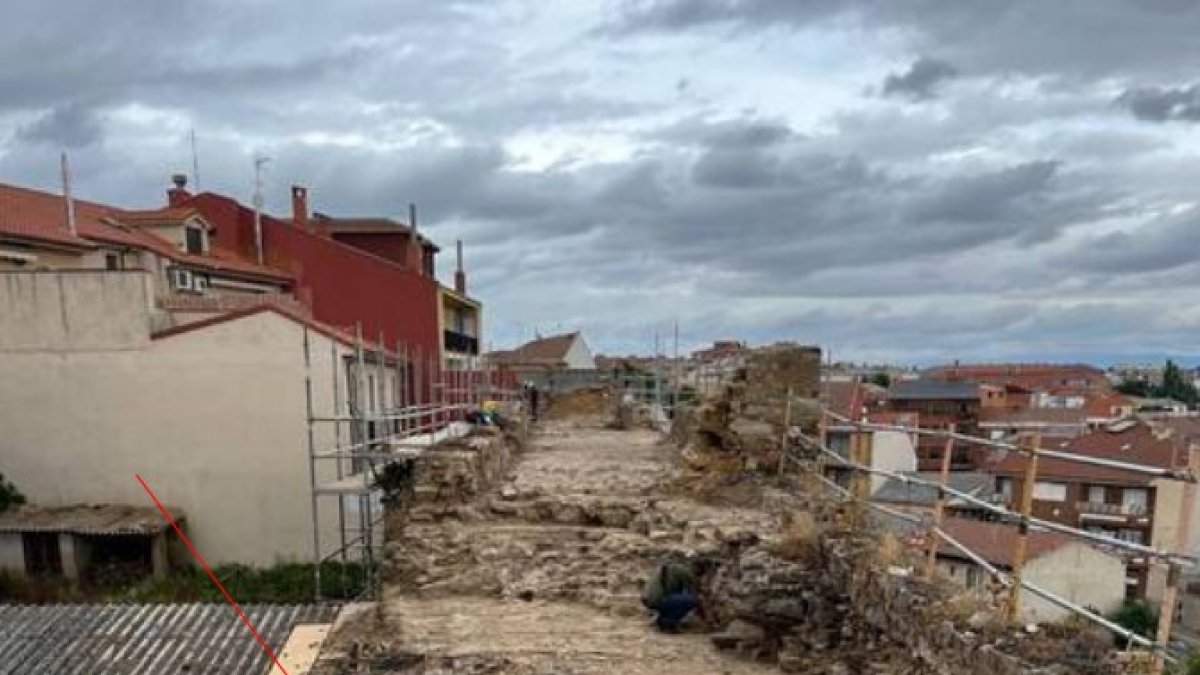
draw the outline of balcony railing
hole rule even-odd
[[[462,353],[477,355],[479,354],[479,344],[477,338],[461,333],[454,331],[446,330],[444,333],[444,349],[449,352]]]
[[[1082,502],[1077,506],[1080,513],[1086,515],[1099,515],[1129,517],[1141,517],[1147,515],[1147,506],[1139,504],[1116,504],[1089,502]]]
[[[177,293],[161,296],[156,299],[157,308],[171,312],[223,312],[240,310],[267,304],[278,306],[308,316],[309,310],[293,296],[280,293],[253,294],[247,293],[221,293],[214,292],[204,295],[196,295]]]

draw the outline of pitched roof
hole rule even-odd
[[[83,249],[95,248],[98,242],[147,250],[178,263],[200,268],[280,281],[292,280],[289,275],[244,259],[232,252],[213,245],[208,255],[194,255],[183,252],[170,242],[139,226],[154,223],[176,223],[198,215],[193,208],[170,208],[150,210],[127,210],[84,200],[75,200],[77,235],[72,235],[68,227],[63,196],[0,183],[0,238],[9,237]]]
[[[979,395],[978,385],[970,382],[948,381],[921,379],[896,382],[889,390],[889,397],[894,400],[979,400]]]
[[[981,426],[1011,425],[1018,426],[1034,426],[1038,425],[1053,426],[1086,426],[1088,416],[1083,408],[985,408],[980,409],[979,416],[979,422]]]
[[[1147,424],[1140,422],[1128,422],[1073,438],[1047,447],[1090,457],[1115,460],[1167,469],[1182,469],[1188,465],[1188,452],[1178,440],[1158,434]],[[1038,477],[1071,481],[1142,485],[1152,480],[1153,476],[1138,472],[1042,456],[1038,463]],[[1008,475],[1023,474],[1028,460],[1025,455],[1013,451],[990,467],[993,472]]]
[[[0,673],[235,673],[242,674],[265,673],[269,662],[265,652],[235,614],[224,604],[196,604],[0,605]],[[306,623],[332,623],[340,610],[335,606],[301,605],[245,605],[242,610],[274,652],[279,653],[295,625]]]
[[[937,492],[935,488],[903,481],[898,478],[888,478],[870,498],[874,501],[902,504],[921,505],[933,505],[937,499]],[[976,472],[951,472],[947,482],[948,486],[959,491],[978,496],[990,494],[994,488],[994,476],[988,473]],[[915,472],[909,475],[935,482],[939,480],[940,474],[936,472]],[[947,496],[951,504],[959,501],[957,497]]]
[[[579,331],[536,339],[513,350],[493,352],[488,356],[496,362],[519,363],[548,363],[552,364],[565,362],[566,357],[575,340],[581,336]]]
[[[1011,568],[1013,561],[1013,545],[1018,533],[1017,527],[1012,524],[956,518],[945,518],[941,527],[950,536],[995,566]],[[1052,552],[1072,542],[1074,538],[1067,534],[1030,529],[1027,541],[1026,560],[1032,560]],[[939,546],[939,554],[963,558],[962,552],[942,540]]]
[[[0,513],[0,532],[61,532],[88,535],[120,535],[153,534],[163,531],[169,526],[156,508],[113,504],[96,505],[45,506],[25,505]],[[176,521],[183,519],[182,513],[175,509],[169,509]]]
[[[150,336],[153,340],[163,339],[196,331],[266,312],[272,312],[311,329],[342,344],[353,346],[356,342],[356,337],[346,330],[317,321],[289,306],[276,303],[268,300],[261,304],[223,313],[201,320],[157,331]],[[374,341],[364,338],[361,344],[372,351],[379,351],[379,345]],[[391,352],[385,346],[382,350],[391,356]]]
[[[1101,418],[1111,418],[1117,415],[1114,409],[1121,408],[1132,408],[1132,402],[1124,396],[1118,393],[1113,393],[1102,395],[1090,396],[1085,400],[1084,409],[1088,417]]]
[[[1084,364],[1013,363],[998,363],[994,364],[956,364],[933,367],[923,372],[922,378],[948,380],[965,380],[1000,385],[1014,385],[1023,389],[1038,391],[1054,388],[1060,391],[1065,387],[1067,391],[1092,390],[1108,390],[1110,386],[1107,378],[1101,369]]]
[[[313,216],[313,221],[333,233],[358,234],[401,234],[411,237],[413,230],[411,224],[384,217],[335,217],[316,212]],[[418,231],[418,237],[424,246],[432,248],[436,251],[441,250],[433,242]]]
[[[853,419],[859,419],[863,413],[867,402],[867,392],[861,383],[856,381],[835,382],[824,382],[823,388],[825,406],[828,410],[841,416]]]

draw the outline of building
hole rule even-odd
[[[1117,393],[1093,396],[1087,398],[1084,407],[1087,423],[1090,429],[1095,430],[1113,423],[1133,416],[1135,409],[1133,402],[1129,398]]]
[[[888,408],[892,413],[916,414],[922,429],[947,429],[953,424],[960,433],[974,435],[978,433],[978,421],[982,405],[979,386],[971,382],[920,379],[895,383],[889,390]],[[919,471],[936,471],[940,468],[946,440],[935,436],[923,435],[919,438],[916,450]],[[953,454],[951,470],[977,470],[987,456],[981,448],[962,448]]]
[[[1117,610],[1125,600],[1125,566],[1120,558],[1065,534],[1043,531],[1029,530],[1023,576],[1026,581],[1074,603],[1107,615]],[[941,524],[944,532],[1001,571],[1011,573],[1013,566],[1013,550],[1018,528],[1010,524],[947,517]],[[937,562],[940,571],[950,579],[968,588],[986,592],[990,574],[957,548],[944,541],[939,544]],[[1056,622],[1068,618],[1072,613],[1023,589],[1020,596],[1021,620],[1032,622]]]
[[[984,364],[954,364],[927,369],[921,376],[925,379],[952,381],[966,381],[1002,387],[1015,386],[1032,392],[1071,391],[1082,394],[1106,393],[1111,391],[1111,385],[1105,373],[1099,369],[1085,364],[1044,364],[1040,363]]]
[[[904,432],[888,430],[874,430],[862,433],[865,438],[860,459],[873,469],[892,472],[913,472],[918,468],[913,436]],[[820,383],[825,410],[848,419],[878,421],[874,416],[880,408],[884,392],[880,387],[855,381],[846,382],[835,381]],[[855,427],[836,420],[829,420],[825,427],[826,446],[843,458],[850,460]],[[849,487],[852,470],[831,463],[826,466],[826,475],[844,487]],[[884,475],[872,474],[869,479],[869,489],[873,495],[889,480]]]
[[[293,214],[289,220],[262,214],[260,220],[261,237],[256,232],[254,209],[225,196],[207,192],[193,195],[180,183],[167,192],[170,206],[178,208],[193,208],[215,227],[214,240],[221,246],[255,260],[261,258],[265,265],[295,278],[295,293],[319,323],[351,329],[358,326],[366,338],[405,352],[412,360],[424,363],[427,373],[444,361],[443,290],[434,275],[433,260],[436,248],[420,237],[421,246],[408,245],[414,235],[405,225],[373,218],[371,228],[357,227],[362,219],[309,218],[307,189],[298,186],[292,189]]]
[[[576,331],[570,333],[538,338],[522,345],[513,350],[493,352],[487,355],[489,363],[520,373],[546,373],[570,370],[596,370],[596,361],[581,332]]]
[[[749,351],[745,342],[733,340],[717,340],[708,348],[692,352],[692,360],[702,364],[708,364],[745,355]]]
[[[932,515],[938,496],[938,489],[895,478],[887,478],[871,496],[872,500],[898,510],[916,515]],[[950,472],[946,485],[952,489],[983,500],[990,500],[995,491],[995,477],[987,472]],[[944,507],[947,515],[980,520],[987,519],[991,512],[979,505],[952,494],[946,494]],[[912,472],[910,476],[927,482],[940,483],[940,472]]]
[[[992,408],[984,407],[980,412],[978,427],[985,437],[995,440],[1011,440],[1023,434],[1040,433],[1044,439],[1070,439],[1088,432],[1090,428],[1088,415],[1084,408]]]
[[[52,507],[27,505],[0,512],[0,572],[19,577],[49,575],[74,580],[87,580],[96,573],[117,568],[131,577],[164,577],[178,558],[170,549],[167,536],[170,526],[154,506],[101,505],[90,504]],[[183,514],[176,509],[171,514],[178,524],[184,522]]]
[[[226,604],[187,604],[0,605],[0,673],[36,673],[50,675],[65,673],[192,673],[261,675],[268,672],[270,660],[255,638]],[[329,605],[250,605],[243,607],[247,619],[291,674],[308,673],[325,637],[339,616],[340,608]]]
[[[60,195],[0,184],[0,271],[57,270],[144,270],[155,328],[166,328],[208,318],[216,314],[270,302],[303,312],[293,293],[295,280],[289,274],[258,264],[217,243],[213,225],[194,208],[180,207],[141,211],[133,211],[81,200],[68,201]]]
[[[1182,481],[1127,470],[1042,456],[1039,461],[1036,482],[1033,487],[1033,516],[1087,530],[1113,538],[1163,549],[1172,549],[1181,523],[1188,529],[1186,551],[1196,549],[1196,535],[1186,523],[1195,523],[1196,501]],[[1167,430],[1156,430],[1144,423],[1129,420],[1050,446],[1054,449],[1096,458],[1120,461],[1171,470],[1196,469],[1197,455],[1194,445]],[[1024,454],[1010,453],[990,468],[997,476],[996,491],[1011,508],[1016,508],[1023,488],[1028,460]],[[1160,599],[1165,581],[1165,570],[1137,556],[1129,558],[1127,586],[1131,598]]]
[[[313,401],[315,414],[331,415],[354,404],[368,414],[388,407],[398,383],[374,379],[353,369],[354,339],[342,332],[271,303],[161,330],[154,327],[150,271],[0,272],[0,445],[0,471],[34,504],[43,508],[83,504],[149,506],[149,500],[134,475],[142,474],[163,501],[184,513],[189,536],[211,562],[261,565],[311,559],[313,533],[305,387],[306,374],[316,373]],[[317,529],[327,543],[338,538],[337,513],[328,513]],[[314,430],[315,447],[335,447],[334,430],[328,426]],[[315,480],[330,481],[336,477],[337,461],[319,465]]]

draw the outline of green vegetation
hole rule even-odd
[[[1155,613],[1146,603],[1138,601],[1128,601],[1113,615],[1112,620],[1127,629],[1145,637],[1153,637],[1157,627],[1157,617]]]
[[[204,571],[188,568],[175,571],[165,579],[145,579],[134,582],[117,582],[115,576],[107,580],[96,580],[75,584],[62,579],[23,579],[0,574],[0,601],[11,601],[35,604],[81,602],[175,603],[182,602],[220,602],[224,599]],[[231,595],[241,604],[264,603],[306,603],[314,600],[313,566],[309,564],[288,563],[261,569],[238,565],[217,566],[214,571]],[[327,599],[351,600],[361,595],[365,587],[364,571],[360,565],[329,562],[322,565],[322,596]]]
[[[889,374],[885,372],[878,372],[873,374],[868,378],[868,382],[884,388],[889,388],[891,384],[891,378]]]
[[[1190,380],[1184,377],[1183,372],[1172,360],[1167,360],[1164,368],[1161,386],[1151,386],[1148,382],[1134,380],[1122,382],[1114,388],[1121,393],[1130,396],[1149,398],[1168,398],[1185,403],[1190,407],[1196,407],[1200,402],[1200,393]]]
[[[0,474],[0,513],[14,506],[21,505],[26,503],[26,499],[13,484],[6,479],[3,474]]]

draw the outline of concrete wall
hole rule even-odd
[[[1079,542],[1072,542],[1030,561],[1026,567],[1025,578],[1030,582],[1082,606],[1096,608],[1101,614],[1108,615],[1120,607],[1125,597],[1125,565],[1119,558]],[[1028,621],[1059,621],[1068,617],[1068,612],[1024,590],[1022,596],[1022,614]]]
[[[194,542],[212,563],[233,562],[267,564],[286,559],[306,560],[311,553],[309,472],[305,421],[303,327],[277,314],[266,312],[143,344],[139,350],[19,351],[0,354],[0,457],[0,469],[33,502],[51,505],[83,502],[145,504],[149,501],[133,475],[140,472],[165,503],[182,508]],[[332,358],[329,339],[312,332],[315,408],[318,414],[332,414]],[[326,542],[335,539],[336,511],[329,507],[324,525]],[[333,446],[332,429],[318,429],[317,442],[323,447]],[[336,468],[328,461],[322,470],[329,477]],[[138,304],[140,294],[127,300]]]
[[[149,276],[146,272],[71,271],[67,272],[0,272],[0,353],[25,351],[56,352],[74,350],[135,350],[145,348],[149,339],[151,302]]]
[[[17,576],[25,576],[25,561],[22,535],[18,533],[0,533],[0,571],[4,571]]]
[[[876,469],[894,472],[912,472],[917,470],[917,461],[915,449],[910,436],[906,433],[893,431],[877,431],[872,434],[871,459],[871,466]],[[872,495],[887,481],[887,477],[873,474],[871,478],[870,488]]]
[[[581,335],[574,340],[564,359],[568,369],[595,369],[596,365],[592,352]]]

